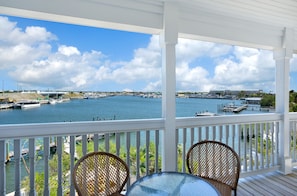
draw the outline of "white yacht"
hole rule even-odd
[[[31,100],[27,100],[23,101],[20,101],[15,103],[14,106],[15,109],[26,109],[40,107],[41,105],[39,101]]]

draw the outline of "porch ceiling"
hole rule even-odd
[[[293,0],[219,0],[107,0],[57,0],[53,1],[43,0],[0,0],[0,14],[4,14],[24,17],[91,26],[153,34],[159,34],[163,29],[163,20],[164,6],[167,2],[177,7],[177,19],[176,23],[180,37],[233,44],[260,48],[271,49],[277,47],[282,47],[282,36],[285,28],[293,29],[293,48],[297,50],[297,1]]]

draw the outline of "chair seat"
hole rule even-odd
[[[211,183],[211,184],[215,186],[222,196],[231,196],[232,190],[232,188],[228,185],[215,180],[209,179],[206,180]]]

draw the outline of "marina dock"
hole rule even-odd
[[[14,161],[14,151],[11,151],[7,153],[6,158],[6,163]],[[25,158],[26,160],[29,156],[29,149],[27,148],[23,149],[22,149],[21,153],[21,157]],[[57,147],[56,142],[55,144],[54,142],[50,144],[50,154],[55,154],[56,152]],[[41,146],[36,146],[35,151],[38,156],[42,156],[43,155],[43,151]]]
[[[0,110],[4,110],[13,108],[14,104],[13,106],[13,103],[3,103],[5,104],[0,104]]]
[[[244,105],[237,106],[235,105],[230,105],[224,106],[222,110],[224,111],[222,112],[231,112],[238,113],[246,109],[247,109],[248,105],[246,104]]]

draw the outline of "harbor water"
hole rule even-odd
[[[137,119],[160,118],[162,111],[160,98],[146,98],[135,96],[113,96],[109,97],[94,99],[76,99],[66,102],[55,104],[54,105],[48,104],[41,105],[41,107],[29,109],[21,110],[20,109],[0,110],[0,124],[11,124],[34,123],[56,122],[77,121],[108,120],[113,119],[117,120],[128,119]],[[206,112],[217,113],[220,115],[238,115],[231,112],[221,113],[223,112],[218,111],[218,106],[231,103],[236,105],[240,105],[242,101],[238,100],[214,99],[186,98],[176,98],[176,117],[193,117],[196,112]],[[239,114],[255,113],[259,113],[259,110],[252,110],[246,109]]]

